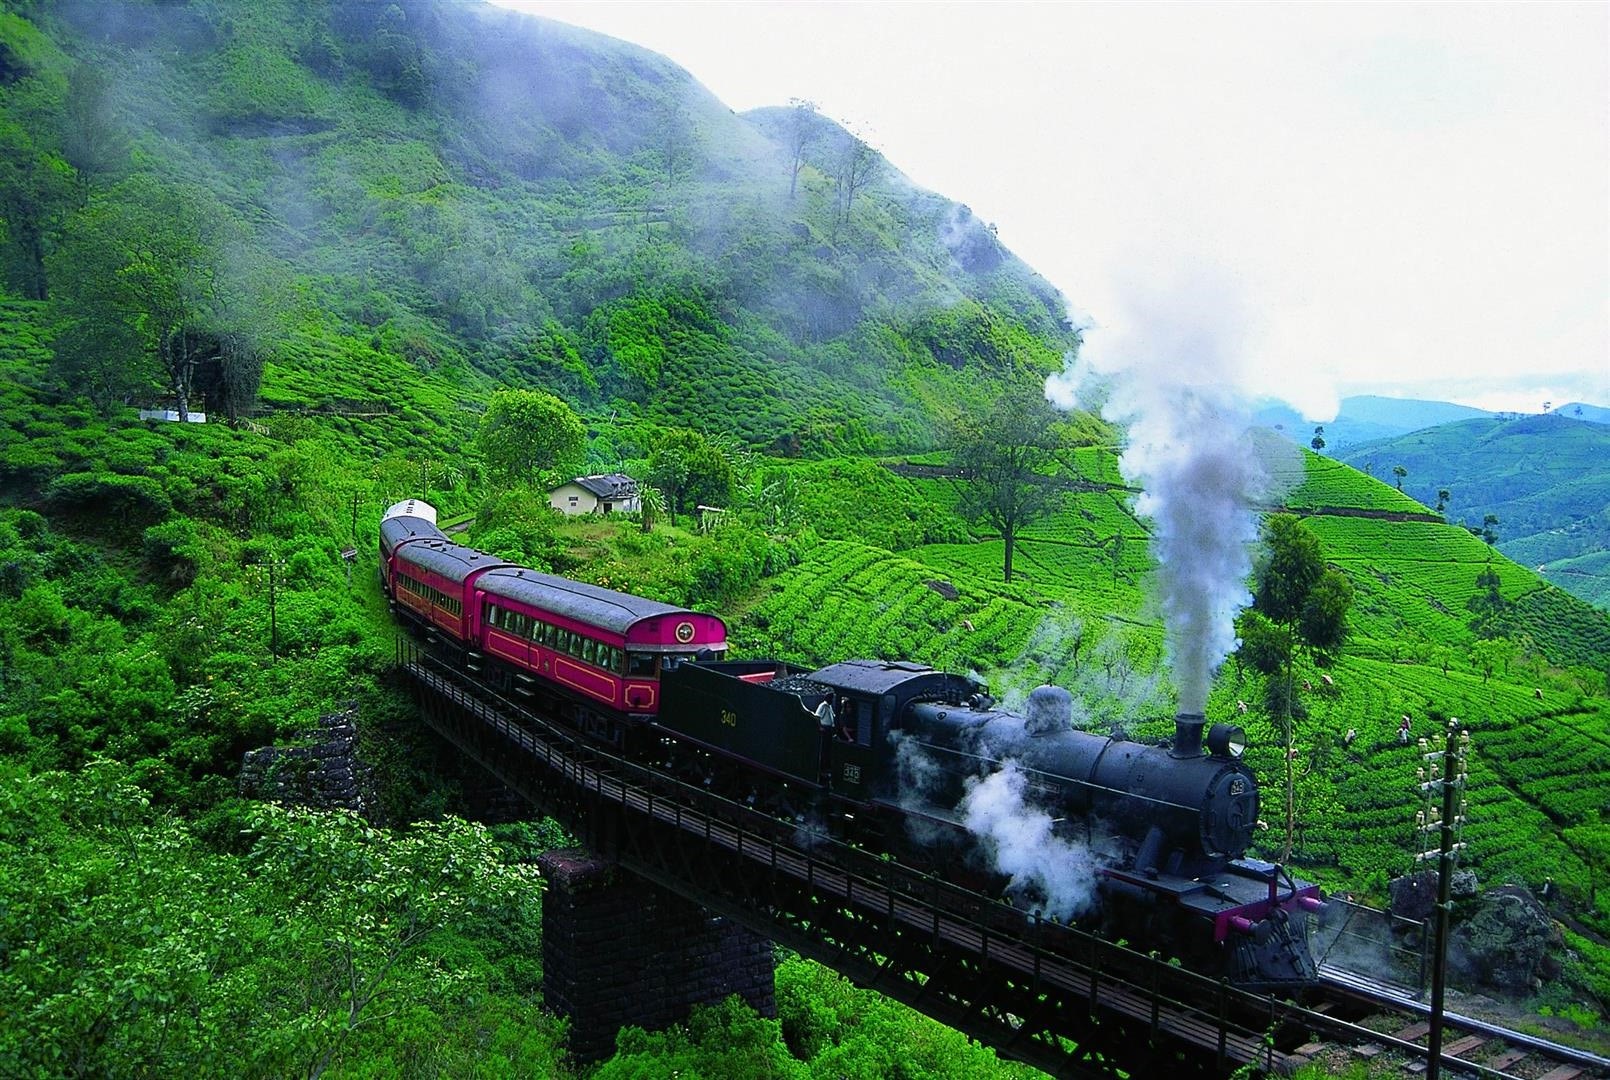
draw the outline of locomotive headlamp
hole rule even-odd
[[[1227,756],[1233,758],[1241,757],[1246,747],[1246,737],[1244,729],[1236,725],[1219,723],[1213,725],[1208,734],[1207,745],[1210,753],[1217,756]]]

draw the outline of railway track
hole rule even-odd
[[[1403,1060],[1396,1072],[1405,1076],[1424,1075],[1429,1065],[1430,1008],[1406,988],[1339,967],[1321,966],[1322,1000],[1314,1011],[1333,1019],[1322,1039],[1300,1046],[1292,1055],[1296,1060],[1330,1060],[1339,1047],[1353,1061],[1373,1061],[1394,1053]],[[1476,1018],[1444,1010],[1440,1068],[1443,1075],[1498,1080],[1603,1080],[1610,1077],[1610,1058]],[[1395,1016],[1401,1023],[1374,1030]],[[1369,1018],[1371,1028],[1357,1022]]]

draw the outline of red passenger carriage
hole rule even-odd
[[[412,499],[390,507],[381,521],[380,542],[383,582],[392,601],[418,624],[444,635],[464,652],[464,661],[504,688],[533,695],[545,688],[639,721],[653,718],[660,706],[660,673],[697,656],[720,657],[726,649],[726,627],[721,618],[521,567],[452,541],[437,527],[434,508]]]

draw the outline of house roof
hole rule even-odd
[[[636,494],[636,483],[629,475],[618,473],[585,476],[574,478],[571,482],[580,486],[601,499],[610,498],[625,498]]]

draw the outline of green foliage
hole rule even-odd
[[[502,861],[484,829],[452,822],[389,835],[347,816],[248,804],[222,808],[199,831],[153,809],[125,767],[98,761],[78,775],[28,773],[0,764],[0,855],[9,871],[0,881],[0,1003],[9,1019],[0,1035],[0,1062],[18,1074],[284,1075],[328,1069],[376,1074],[406,1068],[441,1074],[481,1075],[488,1052],[517,1051],[501,1068],[530,1076],[551,1076],[560,1058],[556,1027],[536,1006],[537,973],[499,962],[506,951],[523,948],[539,929],[538,883],[530,866]]]
[[[517,564],[550,572],[565,562],[556,532],[556,515],[548,505],[542,492],[534,489],[516,487],[485,499],[477,511],[473,539],[474,545]]]
[[[731,500],[735,482],[733,462],[718,443],[695,431],[680,429],[668,432],[656,440],[648,460],[648,478],[663,494],[671,515],[695,512],[700,505],[725,509]]]
[[[1035,374],[1043,376],[1061,368],[1062,354],[1016,322],[975,301],[964,302],[931,312],[916,322],[911,331],[912,340],[938,362],[955,369],[971,368],[991,377],[1009,380]]]
[[[791,201],[777,131],[760,115],[733,117],[657,56],[471,5],[168,5],[158,21],[140,1],[0,13],[0,50],[18,77],[0,88],[6,287],[50,302],[0,299],[0,746],[3,875],[0,1070],[55,1074],[71,1052],[101,1073],[396,1074],[558,1074],[555,1024],[534,1010],[534,910],[459,826],[396,836],[351,821],[239,808],[229,800],[241,750],[305,733],[320,714],[359,698],[394,814],[441,816],[452,790],[418,764],[407,703],[380,685],[395,631],[375,584],[375,517],[390,501],[424,495],[450,520],[476,514],[471,541],[523,564],[722,613],[740,651],[822,662],[868,654],[981,672],[1008,699],[1044,679],[1070,686],[1084,726],[1155,738],[1169,727],[1159,624],[1146,599],[1148,548],[1115,465],[1118,434],[1088,415],[1059,420],[1051,511],[1016,531],[1013,584],[999,583],[1005,539],[969,531],[950,455],[931,453],[949,417],[981,413],[983,377],[1051,370],[1076,342],[1055,295],[960,207],[916,190],[876,182],[837,202],[827,139],[802,161]],[[1477,745],[1468,859],[1485,880],[1556,878],[1586,927],[1610,929],[1610,904],[1591,904],[1602,771],[1610,623],[1411,499],[1419,482],[1468,490],[1404,454],[1407,492],[1305,451],[1288,466],[1289,501],[1354,591],[1347,640],[1324,669],[1298,654],[1290,678],[1311,683],[1292,722],[1297,865],[1348,888],[1409,865],[1416,748],[1395,742],[1396,719],[1437,708],[1471,722]],[[783,966],[779,1031],[729,1007],[681,1033],[631,1044],[617,1069],[662,1076],[658,1054],[718,1073],[729,1042],[747,1065],[817,1075],[982,1075],[982,1051],[823,974]],[[497,488],[464,452],[498,380],[578,401],[603,468],[670,475],[683,513],[700,502],[731,510],[711,533],[554,518],[537,489]],[[250,426],[135,424],[123,406],[168,381],[162,348],[195,358],[195,391],[245,410],[257,364],[259,406]],[[1224,671],[1209,707],[1216,717],[1267,697],[1269,679],[1244,662]],[[1283,769],[1285,732],[1251,708],[1249,761],[1266,781]],[[1507,607],[1503,636],[1479,641],[1466,623],[1488,568]],[[177,337],[137,313],[133,285],[192,304]],[[899,451],[936,471],[898,474],[866,455]],[[524,836],[496,849],[518,862],[540,841]],[[162,260],[127,258],[147,232]],[[1516,537],[1529,508],[1496,509]],[[737,445],[782,455],[754,467]],[[1574,555],[1538,546],[1527,566]]]
[[[92,517],[108,528],[148,525],[161,521],[173,511],[172,502],[160,483],[148,476],[124,476],[100,473],[68,473],[58,477],[45,488],[45,497],[59,512]]]
[[[779,1022],[761,1018],[734,996],[717,1005],[696,1007],[687,1024],[651,1034],[630,1026],[618,1033],[616,1054],[593,1074],[595,1080],[656,1080],[669,1076],[697,1077],[701,1080],[747,1080],[764,1077],[773,1080],[804,1080],[811,1075],[803,1065],[791,1057],[781,1035]]]
[[[899,1077],[908,1080],[971,1080],[975,1078],[1026,1078],[1043,1076],[1037,1069],[1000,1060],[993,1051],[878,994],[858,989],[831,970],[798,958],[788,958],[778,965],[776,976],[778,1015],[782,1036],[795,1056],[808,1064],[808,1076],[823,1079],[849,1077],[865,1080]]]
[[[1055,490],[1048,472],[1056,446],[1053,433],[1054,414],[1040,387],[1029,381],[1003,385],[979,416],[969,415],[957,420],[953,444],[955,463],[962,473],[959,509],[970,521],[986,523],[1000,533],[1004,545],[1003,580],[1012,581],[1014,548],[1018,531],[1049,512],[1055,507]]]
[[[580,419],[566,402],[544,391],[504,390],[493,393],[477,430],[476,447],[492,476],[503,482],[536,482],[551,486],[567,478],[580,463],[587,433]]]
[[[63,327],[57,346],[57,375],[71,390],[84,392],[104,411],[154,370],[163,375],[183,414],[193,394],[204,386],[231,417],[253,404],[272,328],[266,311],[270,296],[260,280],[248,286],[246,276],[224,260],[223,250],[242,247],[250,241],[232,217],[207,191],[194,185],[170,184],[141,173],[95,195],[68,225],[63,242],[50,256],[48,266],[53,283],[53,306]]]

